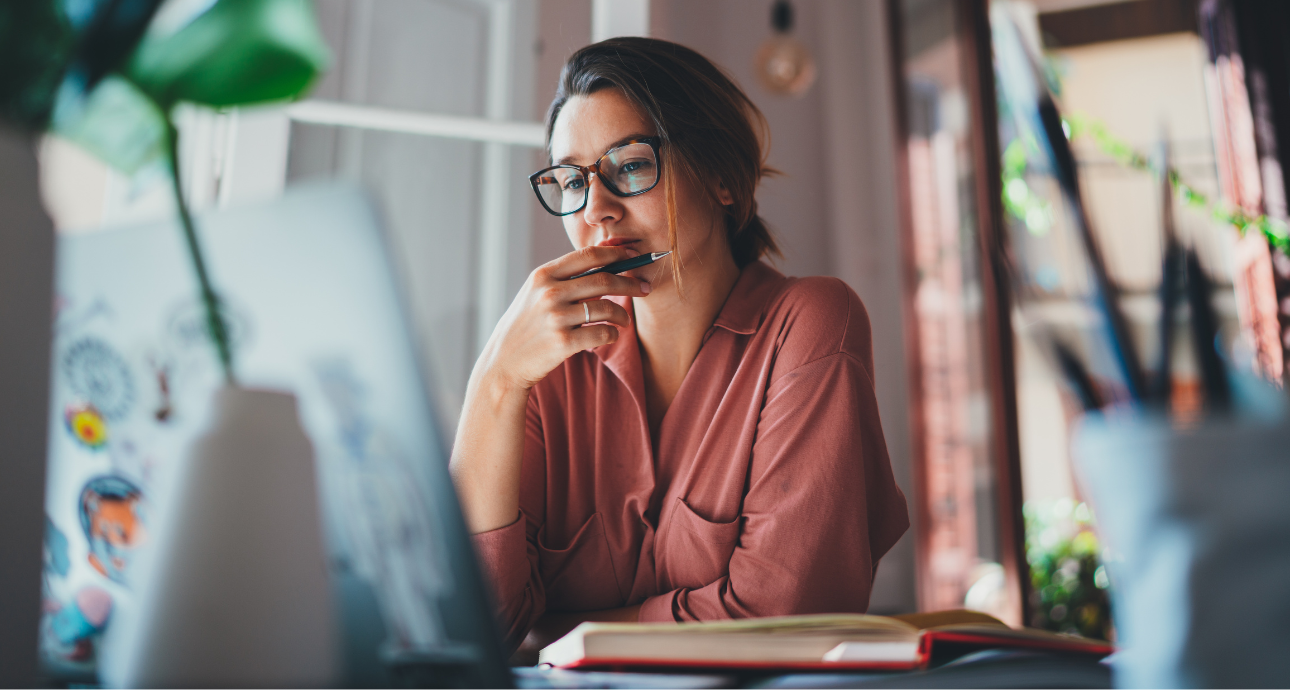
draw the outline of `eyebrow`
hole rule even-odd
[[[634,140],[639,140],[656,136],[656,135],[641,133],[633,133],[617,140],[604,149],[604,152],[620,147]],[[552,165],[560,165],[571,164],[575,157],[573,156],[565,156],[558,160],[553,162]]]

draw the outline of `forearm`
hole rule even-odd
[[[455,485],[459,494],[468,527],[472,533],[476,534],[503,527],[515,521],[519,513],[519,492],[528,390],[509,384],[481,367],[476,369],[469,384],[450,465]]]

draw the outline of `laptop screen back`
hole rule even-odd
[[[510,684],[485,593],[447,471],[446,445],[430,405],[375,214],[364,195],[346,186],[325,185],[297,188],[269,206],[219,212],[197,221],[209,267],[229,325],[241,384],[289,391],[298,396],[302,423],[316,450],[327,542],[344,630],[347,684],[392,684],[428,672],[447,684],[500,686]],[[65,677],[92,677],[102,639],[115,614],[135,604],[133,557],[148,537],[157,481],[206,423],[208,404],[222,378],[205,327],[192,268],[176,222],[163,223],[60,238],[51,405],[42,656],[48,668]]]

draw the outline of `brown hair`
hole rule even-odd
[[[673,42],[639,37],[617,37],[587,46],[573,54],[563,68],[557,92],[545,118],[548,146],[557,117],[565,103],[573,96],[586,96],[606,88],[616,87],[653,122],[660,139],[664,188],[667,202],[670,249],[677,250],[676,176],[701,186],[718,206],[717,191],[709,182],[718,179],[730,193],[734,203],[724,207],[727,236],[736,266],[743,267],[769,253],[782,256],[767,224],[758,216],[755,190],[763,175],[778,173],[767,165],[763,142],[769,135],[765,117],[728,75],[699,53]],[[673,273],[679,284],[679,262],[673,262]]]

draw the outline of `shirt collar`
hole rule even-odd
[[[714,326],[723,328],[734,333],[747,335],[755,333],[760,326],[770,301],[779,291],[786,278],[775,269],[761,261],[755,261],[744,267],[735,285],[714,322]]]

